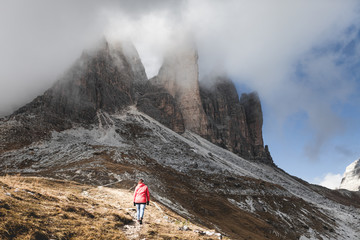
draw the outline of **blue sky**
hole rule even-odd
[[[275,162],[278,166],[290,174],[301,178],[311,183],[320,184],[324,185],[330,188],[334,188],[338,187],[346,167],[355,160],[360,158],[360,128],[359,124],[360,120],[359,93],[360,80],[357,78],[356,89],[354,89],[354,94],[349,96],[348,100],[333,103],[332,106],[335,115],[340,118],[342,123],[341,130],[326,140],[319,150],[318,156],[314,157],[308,156],[305,149],[308,144],[312,142],[316,134],[309,125],[308,120],[308,114],[304,111],[299,111],[289,116],[284,120],[280,120],[272,111],[272,107],[267,104],[266,101],[262,101],[262,106],[264,122],[263,127],[263,135],[265,144],[269,145],[270,151]],[[238,93],[254,91],[254,90],[243,84],[237,84]]]
[[[300,111],[289,116],[281,126],[275,130],[272,123],[277,121],[271,119],[270,107],[264,104],[264,133],[265,141],[271,144],[272,154],[278,165],[288,172],[313,183],[321,183],[325,176],[332,175],[335,182],[342,176],[346,166],[360,157],[360,128],[359,124],[360,116],[359,98],[360,82],[360,63],[359,52],[360,34],[358,26],[352,25],[342,33],[346,41],[340,42],[335,38],[330,43],[315,47],[311,50],[317,59],[329,56],[334,56],[331,60],[333,61],[334,67],[339,68],[338,75],[336,75],[334,80],[329,83],[335,85],[334,89],[330,91],[331,95],[328,104],[332,113],[330,116],[338,119],[337,124],[333,127],[337,129],[324,139],[318,150],[318,154],[312,155],[306,153],[307,144],[312,142],[316,135],[316,130],[309,126],[309,117],[306,111]],[[308,81],[309,87],[314,89],[315,93],[320,96],[329,94],[329,87],[327,81],[322,82],[326,86],[320,85],[313,85],[311,79],[315,75],[307,72],[300,64],[295,73],[293,81]],[[349,85],[352,88],[339,97],[336,97],[337,90],[341,91],[341,84]],[[323,123],[325,126],[330,119],[325,118]],[[328,186],[334,187],[334,182],[330,182]],[[326,74],[322,77],[328,77]]]
[[[359,54],[360,40],[359,26],[352,24],[343,30],[342,40],[335,38],[325,44],[314,45],[309,54],[315,56],[311,63],[315,65],[318,59],[331,58],[332,66],[337,69],[336,74],[331,75],[309,71],[300,58],[298,64],[294,70],[292,81],[297,82],[306,82],[307,87],[320,97],[324,96],[327,106],[331,112],[319,122],[325,126],[335,118],[336,122],[323,129],[329,133],[321,141],[317,147],[316,139],[321,132],[309,123],[309,112],[304,109],[299,109],[279,122],[279,118],[272,113],[272,107],[263,100],[264,124],[263,131],[265,143],[269,144],[271,153],[277,165],[289,173],[312,183],[321,184],[331,188],[337,188],[347,165],[360,157],[360,93],[360,58]],[[314,83],[312,78],[316,78],[320,76],[326,78],[319,83]],[[308,146],[317,148],[309,153]],[[328,70],[319,68],[315,70],[321,72]],[[302,101],[302,96],[299,96],[299,101]],[[238,87],[239,91],[243,87]]]
[[[263,134],[265,143],[269,145],[270,151],[276,164],[286,171],[307,181],[333,188],[338,187],[346,166],[360,157],[360,129],[359,125],[360,115],[360,67],[360,21],[359,1],[255,1],[251,3],[240,1],[239,5],[233,1],[227,2],[229,6],[219,4],[213,9],[208,9],[205,13],[212,21],[207,22],[212,27],[211,31],[205,31],[199,41],[205,44],[200,46],[200,52],[205,52],[206,63],[202,65],[209,68],[220,64],[236,83],[239,93],[254,90],[258,92],[262,101],[264,120]],[[217,10],[221,11],[226,17],[216,14]],[[223,20],[212,18],[215,14]],[[211,59],[218,62],[211,65]],[[223,44],[214,48],[219,42]],[[217,39],[212,41],[207,39]]]
[[[335,188],[347,165],[360,157],[360,126],[360,94],[360,2],[356,0],[337,1],[333,0],[225,0],[221,1],[213,0],[103,0],[54,1],[38,0],[4,0],[0,9],[0,79],[0,116],[8,114],[44,92],[81,54],[83,50],[91,47],[104,36],[110,40],[130,40],[135,44],[149,77],[156,75],[166,51],[178,41],[179,37],[185,33],[192,36],[199,50],[200,75],[211,73],[226,74],[233,79],[240,93],[254,90],[258,92],[262,101],[264,117],[263,135],[276,164],[287,172],[313,183],[318,183]]]
[[[309,182],[319,184],[323,181],[325,176],[329,175],[333,175],[334,179],[329,179],[336,182],[324,183],[327,187],[338,187],[343,173],[348,165],[360,157],[360,148],[359,144],[360,132],[359,124],[360,116],[359,108],[353,104],[338,104],[347,109],[338,116],[344,121],[344,130],[330,137],[324,143],[319,150],[318,156],[314,158],[307,156],[305,150],[308,143],[312,142],[315,134],[307,124],[308,118],[305,113],[299,113],[291,116],[280,126],[273,124],[278,120],[273,118],[268,112],[272,110],[263,102],[264,121],[263,134],[265,143],[269,145],[272,156],[276,164],[290,174],[300,177]]]

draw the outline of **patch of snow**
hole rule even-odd
[[[309,228],[308,232],[304,235],[300,236],[299,240],[320,240],[318,239],[327,240],[331,240],[327,237],[322,235],[318,236],[317,235],[316,231],[315,231],[311,228]],[[339,240],[338,238],[337,240]]]
[[[256,210],[253,204],[253,199],[249,196],[247,196],[245,200],[245,202],[239,202],[233,199],[228,198],[228,200],[229,202],[243,210],[254,213]]]
[[[250,212],[254,213],[256,210],[253,204],[253,199],[249,196],[247,196],[245,200],[246,204],[249,206]]]
[[[290,228],[293,225],[291,224],[292,220],[291,217],[290,217],[286,214],[278,210],[274,212],[275,214],[276,215],[280,217],[283,221],[283,222],[287,223]]]
[[[325,213],[325,214],[329,216],[332,215],[335,220],[337,224],[336,231],[339,235],[337,239],[360,239],[360,210],[358,209],[353,208],[352,211],[343,211],[346,209],[342,209],[336,206],[333,208],[324,208],[324,206],[322,206]]]
[[[100,145],[117,147],[121,147],[125,145],[124,141],[120,135],[116,131],[116,127],[102,128],[94,128],[90,130],[79,127],[81,128],[72,129],[64,131],[60,133],[54,131],[52,134],[53,139],[68,138],[72,138],[73,140],[77,140],[84,141],[91,145]]]

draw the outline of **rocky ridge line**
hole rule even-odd
[[[14,129],[0,129],[5,141],[0,147],[0,152],[20,147],[50,136],[51,131],[62,131],[70,128],[77,124],[86,126],[92,123],[100,124],[106,124],[106,115],[120,112],[133,104],[140,110],[176,132],[181,134],[188,130],[198,134],[206,139],[247,159],[258,160],[269,164],[273,164],[269,151],[263,146],[262,131],[262,115],[260,99],[256,94],[243,94],[240,100],[235,87],[231,80],[221,77],[216,77],[222,80],[209,87],[199,84],[198,55],[194,46],[182,48],[172,52],[166,57],[158,75],[151,80],[147,80],[145,70],[140,58],[134,46],[129,43],[109,43],[104,40],[100,46],[95,50],[84,52],[69,71],[46,92],[11,115],[8,119],[17,121],[20,125]]]
[[[172,96],[182,115],[184,124],[184,128],[198,134],[206,139],[247,159],[261,161],[268,164],[274,164],[267,146],[264,146],[262,135],[263,118],[260,99],[257,93],[243,94],[240,100],[234,84],[231,80],[225,77],[213,76],[206,78],[201,82],[199,82],[198,64],[198,55],[196,49],[191,44],[183,49],[178,49],[165,58],[164,62],[157,76],[150,80],[154,85],[165,88]],[[149,116],[161,121],[158,114],[153,114],[148,112]],[[178,130],[166,125],[175,131]]]

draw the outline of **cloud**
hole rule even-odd
[[[228,0],[224,1],[206,0],[178,0],[132,1],[128,0],[88,1],[52,1],[38,0],[30,1],[11,0],[3,2],[0,12],[0,65],[0,116],[9,113],[44,91],[79,57],[82,51],[95,43],[104,35],[111,39],[124,39],[133,41],[142,59],[149,77],[155,75],[162,62],[162,58],[168,46],[174,43],[181,32],[192,32],[199,51],[200,74],[205,75],[215,69],[226,73],[236,82],[258,91],[261,98],[271,110],[276,121],[281,122],[298,113],[307,116],[307,126],[311,133],[311,137],[304,150],[308,158],[316,159],[327,141],[343,131],[343,121],[334,110],[334,103],[346,102],[357,86],[353,76],[348,75],[349,65],[359,62],[360,48],[353,40],[357,38],[359,4],[357,0],[341,1],[315,0],[292,1],[284,0]],[[355,50],[356,54],[348,55]]]
[[[327,173],[327,174],[320,178],[316,178],[314,181],[316,185],[317,184],[326,187],[330,189],[338,189],[340,185],[342,179],[342,175],[340,174]]]
[[[159,47],[154,47],[154,41],[161,45],[161,36],[156,28],[162,30],[167,28],[166,24],[169,17],[164,15],[166,11],[174,20],[177,16],[176,9],[180,8],[181,1],[169,0],[170,1],[158,0],[151,1],[143,0],[136,1],[122,0],[107,0],[103,1],[89,0],[69,1],[71,0],[57,1],[35,0],[30,2],[25,0],[6,0],[1,3],[0,14],[0,100],[0,117],[10,113],[42,93],[52,85],[71,65],[81,54],[84,49],[88,49],[97,44],[108,31],[110,26],[112,31],[117,32],[132,28],[142,37],[142,41],[151,40],[145,49],[138,40],[139,47],[150,70],[153,59],[149,56],[156,51],[160,51]],[[115,15],[123,24],[119,25],[113,24]],[[154,54],[156,62],[159,57]],[[141,26],[142,22],[147,25]],[[135,36],[134,30],[131,35]],[[124,33],[129,35],[130,31]]]
[[[355,36],[351,34],[346,34],[348,28],[358,21],[359,4],[355,1],[340,2],[323,0],[311,1],[228,1],[211,1],[189,1],[189,10],[186,15],[188,24],[192,26],[196,35],[199,48],[200,69],[205,72],[218,67],[222,68],[236,81],[258,91],[262,99],[271,109],[276,121],[282,122],[290,116],[300,112],[304,113],[307,117],[307,126],[311,133],[311,138],[304,148],[304,152],[309,159],[317,159],[323,147],[330,139],[343,131],[344,122],[332,108],[340,101],[346,101],[354,92],[356,83],[351,78],[347,78],[348,62],[341,48],[346,46]],[[333,49],[336,44],[340,45],[340,50]],[[338,63],[345,59],[345,64]]]
[[[175,25],[177,25],[175,21],[171,21],[170,12],[165,10],[159,10],[155,12],[146,13],[136,18],[132,18],[131,16],[127,16],[119,9],[114,10],[107,10],[103,12],[108,20],[108,24],[105,29],[105,35],[108,40],[113,41],[130,41],[134,43],[145,67],[147,75],[150,78],[156,75],[162,63],[164,55],[173,37],[174,29]]]
[[[65,1],[58,2],[48,1],[15,1],[3,1],[0,10],[0,66],[0,114],[9,113],[30,100],[51,86],[54,81],[79,57],[83,49],[90,46],[101,37],[103,25],[102,21],[98,17],[95,3],[85,4],[84,1],[77,4],[71,4]]]
[[[350,158],[354,156],[355,154],[356,153],[348,148],[349,147],[339,145],[337,146],[335,146],[335,150],[339,153],[345,157]]]

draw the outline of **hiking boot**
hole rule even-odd
[[[142,220],[139,220],[139,223],[142,224]]]

